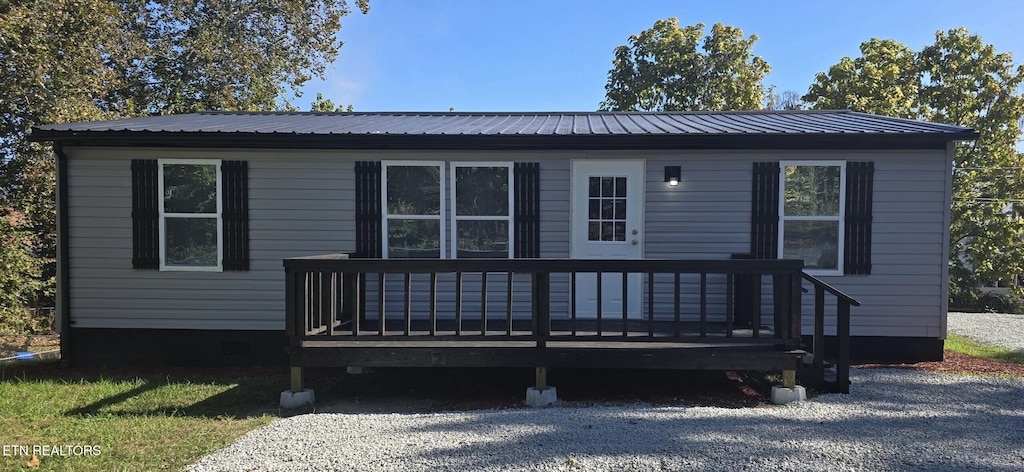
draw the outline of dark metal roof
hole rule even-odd
[[[370,148],[430,149],[485,148],[652,148],[865,147],[943,147],[948,141],[975,139],[978,134],[968,128],[880,116],[841,110],[835,111],[667,112],[478,113],[474,112],[430,113],[426,112],[348,113],[277,112],[211,112],[41,126],[34,128],[30,139],[74,144],[117,145]]]

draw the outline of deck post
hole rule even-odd
[[[792,370],[784,370],[782,373],[782,382],[784,387],[791,389],[796,387],[796,371]]]
[[[557,396],[557,388],[547,385],[547,367],[536,367],[536,386],[527,388],[525,405],[536,407],[549,405],[558,401]]]
[[[849,393],[849,384],[850,354],[849,350],[850,344],[850,303],[844,300],[837,301],[837,325],[838,349],[836,387],[840,393]]]
[[[295,408],[315,403],[314,390],[304,388],[303,379],[303,368],[300,366],[291,366],[291,390],[281,391],[280,398],[280,404],[281,408]]]
[[[300,366],[291,366],[290,384],[292,392],[300,392],[304,390],[304,383],[303,368]]]

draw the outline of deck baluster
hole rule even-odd
[[[512,336],[513,330],[513,284],[514,272],[507,272],[507,282],[506,295],[507,299],[506,306],[506,332],[507,336]]]
[[[455,332],[456,336],[461,335],[462,327],[462,308],[463,278],[463,272],[456,272],[455,292],[455,320],[456,318]]]
[[[378,273],[378,332],[380,336],[384,336],[386,332],[385,322],[386,324],[386,313],[385,292],[386,278],[385,273]]]
[[[628,273],[624,271],[621,274],[622,305],[622,336],[627,338],[629,334],[628,329]]]
[[[707,337],[707,272],[702,272],[700,278],[700,337]]]
[[[762,279],[760,275],[755,278],[755,282],[751,288],[751,296],[753,300],[751,307],[753,311],[751,316],[752,322],[752,338],[760,338],[761,317],[762,313]]]
[[[734,274],[728,273],[726,279],[726,338],[733,338],[734,302],[733,304],[734,290]]]
[[[412,292],[411,287],[411,281],[412,273],[404,273],[404,280],[404,335],[408,337],[411,333],[412,320],[411,301]]]
[[[825,290],[819,286],[815,286],[814,305],[814,317],[813,354],[813,364],[815,368],[815,372],[821,372],[825,355],[824,322]]]
[[[332,305],[328,320],[328,336],[335,336],[336,322],[340,328],[343,303],[343,288],[342,273],[333,270],[331,273],[332,297]]]
[[[429,290],[430,294],[429,305],[429,329],[431,337],[436,335],[437,307],[437,272],[430,272],[430,285]]]
[[[362,274],[350,274],[353,286],[351,292],[354,299],[351,304],[352,334],[358,336],[360,333],[361,320],[363,319],[365,306],[363,302],[364,284],[365,279]]]
[[[596,323],[596,328],[597,336],[602,336],[603,332],[602,319],[602,307],[603,295],[602,272],[598,271],[596,274],[596,315],[597,322]]]
[[[576,336],[577,332],[577,311],[576,292],[577,272],[570,272],[570,283],[569,292],[570,302],[571,332],[572,336]]]
[[[680,273],[675,271],[674,276],[673,288],[674,304],[674,334],[677,339],[681,336],[681,302]]]
[[[484,336],[488,333],[486,332],[487,318],[488,282],[488,274],[485,270],[481,275],[481,285],[482,289],[481,298],[481,335]]]
[[[655,313],[654,296],[655,283],[654,272],[648,272],[647,288],[647,303],[648,333],[648,337],[654,337],[654,315]]]

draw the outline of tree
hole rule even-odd
[[[0,241],[18,243],[4,249],[28,254],[32,267],[21,265],[10,275],[27,287],[40,287],[30,302],[52,304],[55,260],[54,161],[50,147],[24,140],[33,125],[205,110],[257,110],[290,108],[302,85],[313,76],[322,77],[327,64],[334,60],[342,43],[336,39],[341,17],[350,13],[346,0],[227,0],[212,2],[193,0],[33,0],[21,2],[0,1],[0,175],[0,220],[19,221],[19,225],[0,225]],[[2,309],[17,310],[16,301],[4,299]],[[354,0],[361,12],[368,12],[368,0]]]
[[[792,90],[786,90],[780,96],[776,91],[775,85],[773,85],[766,90],[765,95],[763,108],[767,110],[800,110],[805,108],[805,104],[802,99],[801,95],[797,92]]]
[[[1024,116],[1024,99],[1020,91],[1024,76],[1024,67],[1015,66],[1009,53],[996,53],[994,46],[985,44],[981,38],[962,28],[936,32],[936,42],[915,53],[895,41],[874,39],[861,45],[863,56],[856,59],[844,58],[827,73],[820,73],[804,99],[815,108],[847,108],[859,111],[932,121],[974,128],[981,135],[977,141],[957,145],[954,159],[950,238],[950,300],[957,305],[974,303],[984,282],[1001,282],[1011,286],[1015,277],[1024,274],[1024,224],[1015,209],[1024,197],[1024,158],[1014,149],[1021,137],[1021,121]]]
[[[761,108],[765,92],[763,80],[771,67],[761,57],[752,55],[754,43],[759,39],[755,34],[745,38],[741,29],[717,23],[712,27],[709,36],[704,36],[704,23],[680,28],[677,18],[655,21],[652,28],[630,37],[627,45],[617,47],[614,52],[613,67],[609,72],[605,98],[599,109],[612,111],[744,110]]]
[[[904,118],[918,118],[919,94],[921,83],[921,72],[917,53],[899,42],[892,40],[872,39],[860,45],[861,56],[854,59],[845,56],[826,73],[818,73],[816,79],[803,99],[817,109],[844,109]]]
[[[333,112],[353,112],[355,107],[351,104],[346,106],[338,105],[336,107],[332,100],[324,98],[322,93],[318,92],[315,100],[311,104],[311,112],[318,112],[328,113]]]

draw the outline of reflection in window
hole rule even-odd
[[[511,229],[511,205],[510,200],[511,166],[482,166],[453,164],[452,171],[454,184],[452,205],[455,209],[453,239],[457,258],[506,258],[511,257],[510,233]]]
[[[221,230],[219,202],[219,164],[208,161],[161,162],[160,177],[162,183],[160,211],[163,235],[162,240],[162,268],[210,270],[220,268],[220,252]]]
[[[805,163],[790,163],[783,165],[782,185],[783,203],[780,207],[780,254],[783,259],[803,259],[806,268],[836,271],[840,269],[841,256],[840,252],[842,231],[843,198],[845,189],[845,166],[841,163],[826,162],[822,163],[809,162]]]
[[[384,250],[387,258],[439,258],[443,256],[442,241],[443,221],[442,193],[443,181],[442,168],[440,164],[416,165],[384,165],[386,202],[385,208],[386,242]]]

